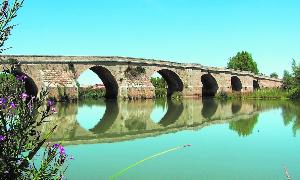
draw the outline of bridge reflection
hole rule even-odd
[[[234,101],[218,102],[212,99],[185,99],[181,101],[166,100],[163,104],[155,104],[154,100],[134,101],[117,101],[109,100],[93,102],[83,102],[83,104],[106,107],[103,115],[99,120],[92,128],[88,129],[83,126],[84,121],[80,120],[80,124],[77,115],[79,111],[84,111],[82,104],[58,104],[59,113],[55,116],[51,117],[50,123],[43,127],[43,131],[46,131],[55,124],[58,124],[58,128],[52,136],[50,141],[62,141],[66,144],[99,143],[108,142],[115,142],[153,136],[190,129],[197,129],[214,124],[223,123],[229,123],[229,128],[241,136],[247,136],[251,134],[254,127],[258,120],[258,115],[261,111],[276,107],[281,107],[285,116],[285,120],[287,124],[294,121],[295,117],[300,119],[300,113],[291,113],[296,111],[292,111],[293,107],[300,107],[296,105],[284,105],[275,101],[275,103],[260,101]],[[163,107],[166,102],[167,106],[167,112],[161,118],[159,122],[155,122],[150,118],[151,113],[156,106]],[[294,126],[295,131],[300,128],[298,119]],[[91,114],[86,114],[83,120],[89,121]],[[100,111],[98,116],[101,117]]]

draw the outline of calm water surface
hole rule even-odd
[[[71,161],[67,173],[67,178],[72,180],[81,179],[107,179],[120,170],[138,161],[155,154],[181,145],[192,144],[190,147],[171,152],[145,162],[131,169],[117,179],[132,180],[139,179],[160,180],[234,179],[286,179],[283,166],[287,166],[289,173],[293,179],[300,179],[300,132],[300,103],[281,101],[249,101],[219,102],[212,100],[186,99],[182,101],[149,100],[145,101],[84,101],[77,104],[56,104],[59,112],[43,130],[49,129],[54,123],[60,125],[50,141],[63,141],[66,146],[67,153],[74,155],[75,160]]]

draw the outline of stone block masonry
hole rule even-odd
[[[249,72],[243,71],[236,71],[231,69],[211,67],[205,67],[200,64],[178,63],[167,61],[137,58],[110,56],[20,56],[6,55],[8,56],[1,56],[2,59],[16,59],[19,63],[18,74],[26,74],[29,78],[27,85],[28,89],[33,95],[37,95],[43,88],[49,88],[49,96],[61,100],[63,96],[75,101],[78,96],[78,89],[76,85],[76,80],[84,71],[89,69],[96,73],[105,85],[107,98],[137,99],[146,98],[153,98],[155,95],[154,87],[150,80],[152,75],[157,72],[164,78],[168,86],[168,95],[170,96],[175,92],[180,91],[184,97],[205,96],[213,96],[217,93],[222,91],[230,93],[233,92],[251,92],[256,88],[278,88],[282,86],[282,80],[263,76],[259,76]]]

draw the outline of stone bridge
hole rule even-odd
[[[167,83],[168,87],[167,93],[169,97],[175,92],[181,92],[184,97],[201,96],[213,96],[217,93],[222,91],[230,93],[233,92],[239,92],[243,93],[250,92],[258,88],[277,88],[282,86],[282,80],[272,78],[264,76],[259,76],[247,71],[238,71],[230,69],[203,66],[199,64],[179,63],[157,60],[137,58],[122,57],[110,56],[112,57],[98,56],[18,56],[9,55],[5,56],[1,56],[1,59],[14,59],[19,62],[18,69],[14,74],[24,74],[29,77],[26,82],[26,88],[29,93],[33,95],[37,95],[43,87],[48,87],[50,92],[49,96],[54,97],[59,101],[62,95],[67,96],[71,99],[77,99],[78,95],[78,88],[76,85],[76,79],[85,71],[89,69],[96,73],[105,85],[107,98],[124,98],[126,99],[153,98],[155,94],[154,87],[150,81],[151,77],[154,73],[159,73]]]

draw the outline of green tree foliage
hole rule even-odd
[[[283,84],[284,88],[290,92],[290,97],[294,99],[296,98],[300,98],[300,64],[297,64],[295,60],[293,58],[292,65],[292,73],[287,72],[285,69],[283,79]]]
[[[235,56],[230,58],[228,64],[227,63],[227,68],[238,70],[247,71],[251,71],[253,73],[258,74],[259,72],[256,62],[253,59],[251,54],[246,51],[241,51],[243,52],[238,52]]]
[[[285,69],[283,76],[283,85],[284,89],[290,90],[291,88],[292,90],[292,85],[294,84],[293,82],[293,78],[291,74],[286,70]]]
[[[292,69],[293,73],[292,73],[294,80],[294,84],[298,89],[300,85],[300,64],[297,64],[295,60],[296,59],[293,59],[292,64]]]
[[[167,86],[167,85],[164,79],[160,77],[151,77],[151,82],[155,88],[166,88]]]
[[[155,97],[158,98],[166,97],[167,95],[167,84],[163,78],[159,77],[151,77],[151,82],[155,88]]]
[[[274,72],[270,74],[270,77],[273,78],[278,78],[278,74],[275,72]]]
[[[105,89],[94,89],[91,87],[86,88],[80,87],[79,89],[78,87],[79,94],[78,92],[78,97],[80,100],[87,99],[100,99],[105,97],[106,91]]]

